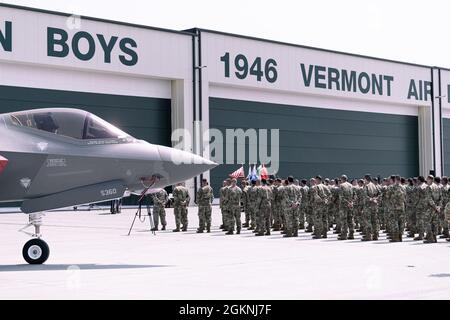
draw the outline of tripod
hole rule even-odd
[[[136,220],[139,216],[139,220],[143,223],[145,222],[145,215],[142,220],[142,207],[143,201],[145,198],[145,194],[143,198],[142,196],[139,200],[139,205],[138,209],[135,214],[132,224],[129,231],[128,235],[129,237],[134,226]],[[149,204],[146,205],[147,209],[147,213],[151,229],[153,234],[156,235],[156,232],[152,230],[154,230],[154,221],[153,221],[151,209]]]
[[[136,220],[138,216],[141,223],[145,222],[145,216],[142,220],[142,205],[145,198],[146,194],[150,189],[159,179],[158,177],[154,176],[150,179],[150,183],[149,187],[144,185],[144,180],[142,180],[142,182],[145,188],[141,194],[141,195],[138,201],[139,207],[138,205],[138,210],[137,210],[128,234],[129,237],[130,235]],[[152,214],[149,203],[148,205],[147,203],[147,213],[149,220],[151,229],[153,234],[156,235],[156,232],[152,230],[154,230],[154,222],[152,218]]]

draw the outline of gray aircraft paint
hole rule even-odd
[[[48,132],[26,127],[13,125],[10,114],[2,114],[0,118],[0,136],[2,140],[0,152],[9,161],[7,167],[0,175],[0,184],[14,187],[0,189],[0,202],[25,201],[23,205],[28,214],[36,210],[47,210],[60,208],[60,205],[69,206],[106,201],[112,199],[108,190],[116,189],[113,199],[123,197],[122,188],[117,187],[118,181],[131,192],[140,193],[146,186],[141,179],[156,176],[160,178],[152,187],[159,188],[187,180],[215,166],[212,162],[195,155],[131,138],[80,140]],[[79,113],[84,116],[85,112],[74,109],[44,109],[40,111],[53,112]],[[174,153],[178,160],[181,156],[194,162],[178,165],[173,162]],[[85,190],[96,190],[99,184],[107,190],[95,196]],[[29,186],[24,186],[22,179],[29,179]],[[72,198],[66,197],[72,189]],[[50,163],[58,163],[63,165],[47,165]]]

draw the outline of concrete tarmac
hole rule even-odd
[[[0,214],[0,299],[450,299],[450,243],[440,240],[438,244],[427,245],[407,239],[404,243],[389,244],[384,238],[378,242],[364,243],[358,240],[338,242],[335,235],[330,234],[329,239],[312,240],[310,235],[301,232],[299,238],[284,239],[278,231],[269,237],[255,237],[249,230],[240,235],[226,236],[218,230],[221,220],[219,207],[214,207],[212,234],[195,234],[198,221],[196,208],[189,208],[190,227],[187,233],[173,233],[174,223],[173,209],[167,209],[168,231],[151,235],[148,219],[142,223],[137,221],[131,236],[127,236],[135,210],[128,209],[119,215],[111,215],[106,211],[53,212],[46,214],[42,231],[51,251],[49,260],[42,266],[27,266],[22,257],[22,247],[29,237],[16,231],[28,222],[25,214]]]

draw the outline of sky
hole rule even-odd
[[[450,2],[442,0],[418,1],[372,0],[308,0],[228,0],[224,1],[202,0],[175,0],[153,1],[131,0],[124,1],[90,0],[69,1],[53,0],[8,0],[7,3],[140,24],[177,30],[182,30],[197,27],[328,49],[420,64],[450,68],[450,21],[449,16]]]

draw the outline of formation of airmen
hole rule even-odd
[[[274,231],[281,231],[285,237],[297,237],[300,229],[312,234],[313,239],[327,238],[330,229],[339,235],[338,240],[353,240],[356,232],[362,233],[362,241],[378,241],[381,229],[385,231],[390,242],[402,242],[406,230],[406,237],[427,243],[436,243],[438,237],[450,241],[449,227],[450,213],[450,184],[447,177],[440,178],[431,176],[406,179],[396,175],[384,179],[374,178],[368,174],[363,179],[350,181],[344,174],[340,179],[324,179],[320,176],[307,180],[298,181],[291,177],[285,180],[277,179],[242,182],[242,189],[238,187],[236,179],[229,179],[223,182],[223,186],[220,191],[220,207],[223,219],[221,228],[227,235],[240,234],[243,227],[252,230],[258,236],[268,236]],[[245,222],[241,222],[241,203],[245,213]],[[209,186],[206,194],[213,193]],[[208,197],[205,203],[213,199]]]

